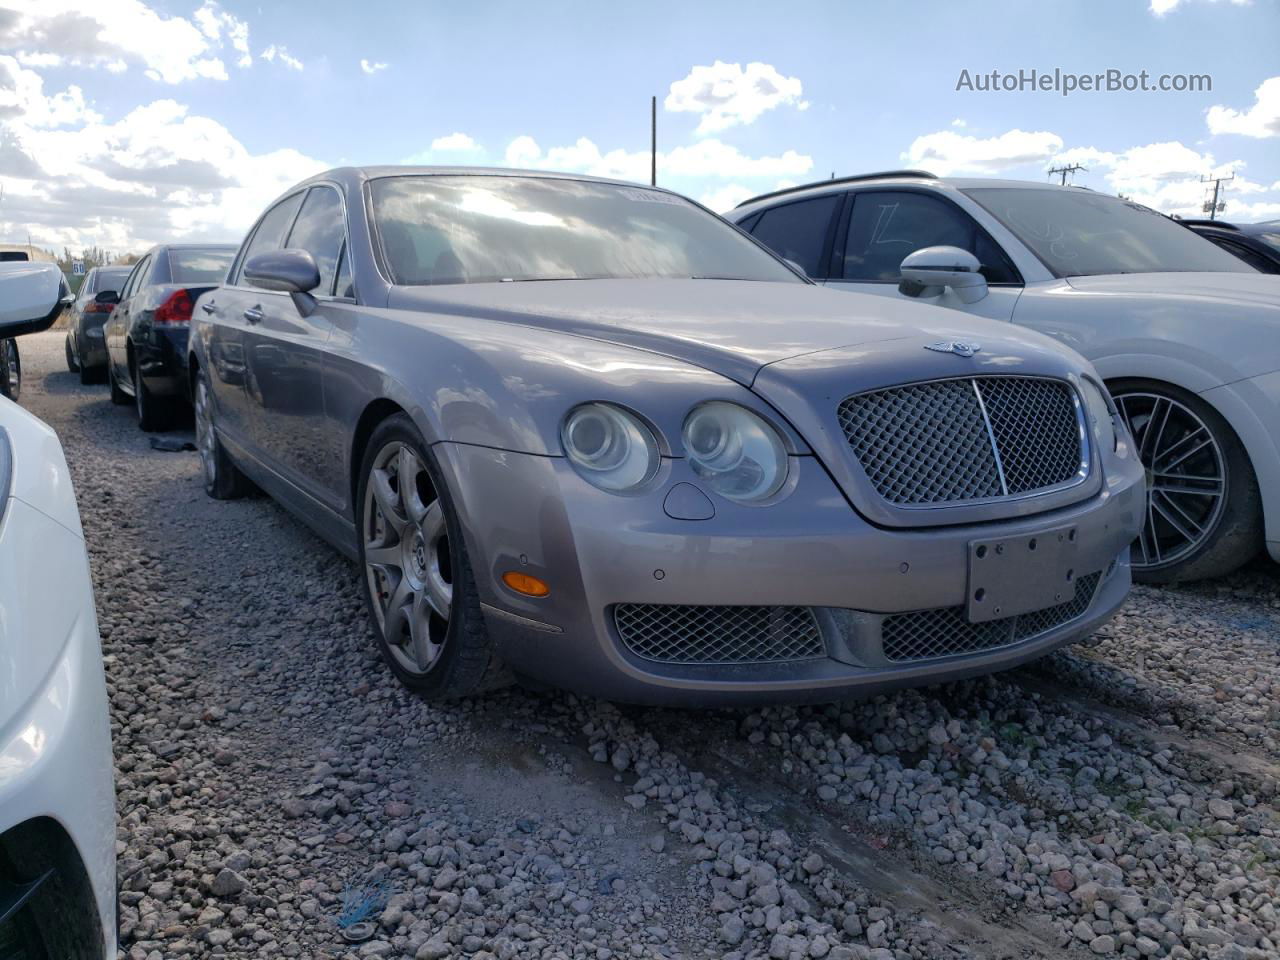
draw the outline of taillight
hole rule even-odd
[[[86,314],[110,314],[114,308],[114,304],[106,303],[101,303],[94,301],[89,301],[86,305],[83,311]]]
[[[170,325],[189,324],[193,313],[193,302],[187,290],[178,290],[167,298],[154,312],[153,322],[158,325]]]

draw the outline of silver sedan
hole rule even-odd
[[[1089,362],[1046,337],[934,307],[824,291],[724,220],[666,190],[594,179],[514,171],[423,168],[335,169],[298,185],[270,206],[244,241],[225,282],[197,301],[189,361],[206,487],[213,497],[235,497],[252,481],[359,564],[373,630],[389,665],[406,684],[432,697],[477,693],[514,675],[625,701],[675,703],[827,700],[996,670],[1042,655],[1095,629],[1122,604],[1130,584],[1128,549],[1144,516],[1143,472],[1112,402]]]

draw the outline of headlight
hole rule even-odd
[[[1094,436],[1102,450],[1113,453],[1117,448],[1117,439],[1111,405],[1098,387],[1091,380],[1082,380],[1087,411],[1094,430]]]
[[[579,474],[590,483],[608,492],[625,493],[641,486],[655,475],[659,465],[659,455],[656,441],[651,431],[633,415],[619,407],[603,403],[590,403],[572,409],[562,425],[561,438],[566,455]]]
[[[683,443],[692,469],[715,492],[733,501],[750,502],[767,499],[780,489],[787,476],[787,455],[782,439],[772,427],[751,411],[732,403],[713,401],[698,406],[687,416],[682,433]]]

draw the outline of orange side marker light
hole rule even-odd
[[[511,571],[503,574],[502,579],[505,585],[516,592],[531,597],[540,598],[549,595],[550,591],[549,585],[540,579],[525,573]]]

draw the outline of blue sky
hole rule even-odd
[[[329,165],[418,162],[539,165],[630,178],[648,177],[649,96],[659,96],[660,181],[719,208],[781,184],[910,164],[945,173],[1044,179],[1046,166],[1064,160],[1085,163],[1076,181],[1183,214],[1195,213],[1204,196],[1200,175],[1234,170],[1226,216],[1244,220],[1280,217],[1280,1],[1122,0],[1032,5],[1011,2],[815,3],[363,2],[354,18],[350,2],[247,4],[229,0],[99,0],[94,4],[0,2],[0,241],[31,236],[45,245],[100,243],[121,250],[181,235],[238,239],[262,205],[292,182]],[[959,76],[1055,69],[1076,73],[1208,74],[1213,89],[1196,92],[983,92],[956,89]]]

